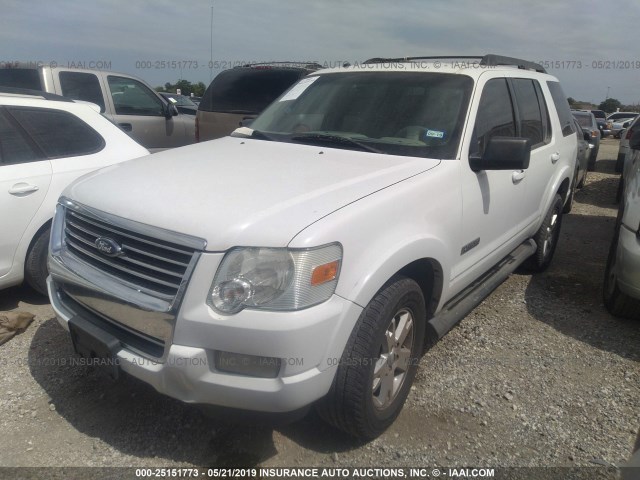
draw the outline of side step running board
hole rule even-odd
[[[427,337],[435,342],[441,338],[478,305],[494,290],[520,265],[537,250],[536,242],[532,239],[521,244],[491,270],[448,302],[438,314],[427,322]]]

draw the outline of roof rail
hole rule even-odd
[[[73,102],[73,99],[39,90],[12,87],[0,86],[0,94],[3,93],[21,95],[32,96],[36,96],[41,97],[47,100],[65,102]]]
[[[244,64],[234,68],[240,68],[258,66],[288,66],[295,67],[320,69],[324,67],[316,62],[304,62],[294,61],[290,62],[284,61],[280,61],[278,62],[272,62],[250,63]]]
[[[514,66],[520,69],[525,69],[534,70],[541,73],[547,73],[545,69],[539,64],[518,58],[502,56],[493,54],[488,54],[483,56],[423,56],[411,57],[385,58],[377,57],[366,60],[363,64],[369,64],[391,62],[402,62],[418,60],[456,60],[467,59],[480,60],[479,64],[485,66]]]

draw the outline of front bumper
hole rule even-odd
[[[124,345],[116,354],[116,360],[123,371],[151,385],[159,392],[188,403],[206,404],[260,412],[284,413],[300,409],[323,397],[329,390],[337,367],[338,351],[344,348],[346,338],[340,339],[342,333],[349,329],[346,325],[355,323],[361,311],[360,307],[335,295],[325,303],[303,311],[276,314],[284,319],[289,328],[284,328],[282,323],[270,332],[266,328],[273,319],[272,312],[247,312],[263,322],[263,329],[244,328],[241,322],[230,330],[220,329],[212,324],[188,335],[204,335],[211,340],[211,348],[178,344],[175,338],[162,359],[149,358]],[[281,372],[276,378],[259,378],[222,372],[216,369],[214,353],[217,349],[251,355],[262,355],[281,359]],[[61,325],[68,330],[68,321],[77,314],[55,281],[49,276],[48,287],[52,306]],[[188,320],[180,314],[177,319],[176,330],[182,327],[187,328]],[[230,324],[238,319],[229,319]],[[296,327],[307,324],[305,328]]]
[[[618,281],[618,288],[624,293],[632,297],[640,299],[640,239],[636,232],[630,230],[623,225],[620,230],[616,264],[618,267],[617,277]]]

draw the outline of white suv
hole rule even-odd
[[[0,289],[17,284],[24,280],[41,293],[46,294],[47,256],[49,229],[57,201],[62,191],[71,181],[92,170],[136,157],[147,155],[148,151],[139,145],[88,105],[77,103],[59,96],[4,87],[0,92],[0,214],[3,223],[0,229]]]
[[[302,79],[263,112],[249,128],[240,128],[233,136],[140,159],[75,183],[60,198],[51,239],[49,294],[60,323],[69,329],[76,351],[90,357],[107,358],[113,376],[122,370],[185,402],[271,413],[300,412],[315,403],[326,420],[361,439],[380,434],[398,415],[411,386],[423,348],[444,335],[522,262],[539,271],[549,266],[559,235],[562,213],[575,171],[577,138],[569,107],[557,80],[534,63],[491,55],[476,59],[376,59],[348,68],[322,70]]]

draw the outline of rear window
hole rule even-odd
[[[306,71],[297,69],[268,69],[246,68],[235,68],[222,72],[215,78],[207,89],[199,106],[200,110],[225,113],[257,114],[262,111],[299,79],[306,74]]]
[[[0,86],[38,90],[43,90],[39,74],[37,69],[3,68],[4,69],[0,69]]]
[[[591,115],[574,113],[574,116],[581,127],[590,128],[592,127],[592,120]]]
[[[548,81],[547,84],[550,90],[559,118],[563,136],[569,136],[575,132],[575,128],[573,124],[573,119],[567,99],[561,87],[559,82]]]
[[[62,95],[74,99],[90,102],[100,106],[101,113],[105,113],[105,106],[102,92],[99,81],[96,75],[88,73],[74,72],[63,72],[59,72],[59,77],[62,91]]]
[[[48,158],[67,157],[92,154],[104,148],[105,142],[99,134],[83,121],[69,112],[59,110],[22,107],[7,107],[7,110],[27,133],[33,141],[44,153]]]
[[[606,115],[604,111],[600,110],[591,110],[591,112],[594,116],[595,118],[599,118],[606,119]]]

